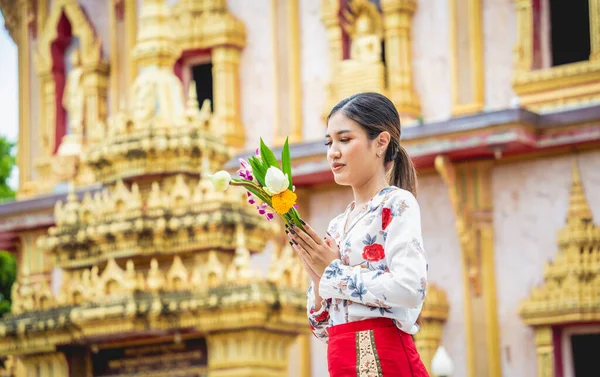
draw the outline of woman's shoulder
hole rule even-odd
[[[394,186],[389,186],[385,191],[381,193],[382,197],[380,202],[385,206],[383,207],[388,207],[402,203],[406,205],[418,207],[418,202],[416,198],[410,191]]]

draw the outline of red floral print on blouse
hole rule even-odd
[[[382,211],[382,230],[386,230],[386,229],[391,222],[392,220],[392,212],[390,208],[383,208]]]
[[[363,249],[362,257],[369,262],[376,262],[382,260],[385,256],[384,248],[381,244],[375,243],[376,239],[376,236],[371,237],[368,233],[367,235],[367,239],[362,242],[366,245]]]

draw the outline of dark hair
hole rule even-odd
[[[407,152],[400,143],[401,133],[400,117],[393,103],[386,97],[378,93],[366,92],[354,95],[342,100],[333,108],[328,116],[327,121],[336,113],[340,111],[348,118],[359,124],[366,132],[369,140],[374,140],[381,132],[387,131],[392,137],[385,153],[384,164],[393,161],[393,167],[389,179],[390,184],[409,191],[415,196],[417,195],[417,175],[413,164]]]

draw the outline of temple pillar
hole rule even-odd
[[[447,185],[456,218],[456,227],[462,251],[463,267],[464,310],[466,329],[467,357],[468,377],[478,376],[499,377],[502,375],[500,357],[500,346],[496,300],[496,285],[494,259],[493,205],[490,185],[492,164],[486,161],[465,164],[455,167],[447,157],[438,156],[435,161],[435,166]]]
[[[384,30],[387,79],[389,96],[397,108],[402,118],[416,119],[421,114],[420,101],[414,89],[412,62],[412,36],[411,32],[413,16],[417,5],[416,0],[382,0],[382,7],[384,15]]]
[[[533,60],[533,15],[532,0],[515,0],[517,20],[517,31],[518,35],[517,39],[517,43],[515,47],[516,62],[515,67],[518,72],[527,72],[532,68]]]
[[[240,118],[240,103],[239,74],[240,58],[241,52],[239,48],[227,46],[218,46],[213,49],[212,54],[214,85],[214,105],[215,113],[219,120],[224,126],[224,136],[227,144],[236,148],[240,148],[244,146],[245,142],[245,131]]]
[[[554,377],[554,357],[553,334],[551,326],[540,326],[535,329],[536,359],[537,359],[537,377]]]

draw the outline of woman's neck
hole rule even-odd
[[[354,208],[358,208],[364,205],[380,191],[384,188],[388,186],[388,184],[385,178],[385,175],[380,176],[376,175],[361,185],[352,187],[354,195],[354,201],[355,203]]]

